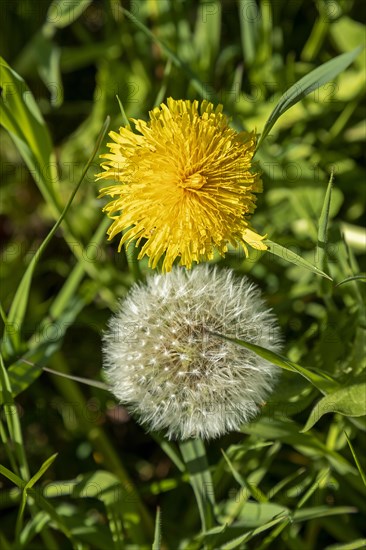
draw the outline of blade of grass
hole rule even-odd
[[[228,465],[233,477],[241,487],[247,489],[251,495],[256,501],[261,502],[268,502],[268,499],[257,486],[247,482],[247,481],[235,468],[226,454],[222,448],[221,452],[223,455],[225,460]]]
[[[268,239],[264,241],[268,248],[267,252],[269,252],[283,259],[298,266],[309,270],[316,274],[326,278],[331,281],[333,280],[330,276],[321,270],[316,267],[306,260],[292,251]]]
[[[1,124],[9,133],[23,159],[34,178],[43,196],[52,209],[54,214],[58,215],[60,207],[60,197],[58,191],[58,177],[52,143],[46,124],[31,92],[23,79],[0,56],[0,83],[2,87],[2,92],[0,102],[0,116]]]
[[[126,17],[133,22],[135,26],[139,29],[154,42],[157,43],[171,61],[188,76],[194,88],[201,97],[205,98],[208,96],[217,103],[219,102],[216,92],[209,84],[202,82],[198,76],[194,73],[186,63],[182,61],[178,55],[174,51],[155,35],[138,19],[129,11],[122,7],[121,10]]]
[[[360,275],[356,275],[348,277],[335,285],[337,287],[338,287],[349,282],[356,281],[361,281],[366,282],[366,274],[358,274]]]
[[[214,335],[251,350],[264,359],[286,370],[292,371],[302,376],[316,387],[319,391],[325,395],[338,389],[339,385],[336,381],[322,373],[322,374],[307,369],[291,361],[286,357],[258,345],[247,342],[241,339],[231,338],[221,334],[210,331],[210,334]]]
[[[202,530],[206,531],[213,527],[214,518],[213,509],[215,503],[213,483],[208,463],[204,443],[198,438],[184,441],[180,443],[180,449],[190,477],[190,482],[195,495],[198,508],[201,520]]]
[[[23,487],[20,505],[18,511],[15,530],[15,534],[16,542],[17,546],[20,546],[20,538],[23,525],[23,520],[26,504],[27,502],[28,490],[32,488],[36,482],[40,479],[45,472],[52,464],[56,458],[58,453],[56,453],[50,457],[42,464],[40,468],[35,475],[31,477]]]
[[[17,349],[20,341],[20,333],[28,302],[30,288],[33,275],[36,266],[41,256],[44,252],[62,222],[68,211],[79,188],[82,183],[91,164],[99,148],[109,125],[110,118],[108,116],[99,135],[95,146],[91,156],[85,166],[78,182],[75,188],[65,206],[59,218],[40,246],[39,250],[33,257],[19,285],[10,309],[8,317],[8,323],[15,328],[16,333],[5,331],[4,338],[4,342],[10,338],[14,347]]]
[[[154,538],[152,546],[152,550],[161,550],[161,540],[162,536],[161,531],[161,511],[160,507],[157,507],[155,523],[155,529]]]
[[[30,476],[29,469],[24,446],[20,421],[17,408],[14,401],[7,371],[5,367],[2,355],[0,353],[0,379],[2,390],[2,395],[4,406],[4,410],[10,438],[14,445],[14,454],[17,461],[18,470],[22,479],[26,482]]]
[[[364,471],[358,458],[354,448],[346,432],[345,434],[346,438],[351,451],[358,470],[365,486],[366,486],[366,474]]]
[[[131,522],[130,531],[132,538],[138,542],[146,542],[146,539],[152,540],[154,531],[154,527],[152,519],[141,498],[134,484],[130,478],[121,460],[121,458],[107,435],[100,426],[90,422],[85,414],[88,407],[86,400],[78,385],[72,380],[59,376],[54,377],[52,381],[57,388],[61,395],[72,408],[78,425],[78,429],[82,430],[93,446],[100,454],[105,465],[109,470],[117,476],[122,486],[129,488],[129,497],[126,503],[126,511],[122,510],[121,513],[126,513],[129,517],[131,514],[131,507],[134,511],[134,516],[140,520],[137,522]],[[52,362],[58,372],[69,374],[67,364],[61,353],[57,353],[52,357]]]
[[[317,255],[320,266],[322,270],[328,270],[327,253],[328,231],[329,217],[331,201],[332,192],[334,180],[334,174],[332,170],[324,199],[322,210],[320,215],[319,222],[317,242]]]
[[[340,55],[316,68],[292,86],[283,94],[266,122],[262,133],[257,145],[257,150],[271,130],[278,119],[291,107],[310,93],[334,78],[350,65],[362,51],[363,46],[360,46],[351,51]]]
[[[258,29],[259,14],[257,4],[251,0],[239,0],[239,17],[241,34],[242,50],[246,67],[251,66],[255,60],[256,56]]]

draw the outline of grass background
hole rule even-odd
[[[98,156],[91,158],[107,115],[114,130],[124,123],[116,96],[120,98],[128,117],[146,118],[149,110],[168,96],[222,102],[235,127],[261,130],[279,98],[289,87],[320,64],[365,42],[365,18],[360,1],[305,2],[300,0],[195,2],[161,0],[56,2],[4,1],[0,53],[16,74],[2,66],[1,81],[3,114],[1,134],[1,303],[5,330],[2,345],[2,413],[0,427],[1,548],[33,549],[196,548],[350,549],[365,548],[365,412],[365,320],[362,279],[336,284],[365,272],[364,188],[365,158],[364,52],[337,78],[318,88],[279,119],[258,154],[265,187],[252,222],[257,230],[331,275],[333,283],[290,261],[290,255],[252,254],[248,260],[232,249],[220,263],[250,276],[261,286],[284,331],[287,358],[315,372],[330,376],[344,388],[358,388],[332,405],[309,432],[301,432],[313,409],[318,413],[321,393],[303,377],[284,370],[281,383],[255,422],[206,446],[207,462],[199,461],[201,470],[190,478],[190,458],[204,452],[203,448],[185,449],[144,432],[105,390],[44,372],[42,366],[95,381],[101,381],[101,335],[118,298],[124,296],[135,278],[136,266],[132,249],[117,255],[117,242],[107,243],[105,233],[107,226],[94,177],[99,170]],[[199,499],[213,500],[217,529],[203,537],[198,509]],[[36,255],[87,167],[86,175],[64,219],[40,257]],[[328,217],[323,211],[330,172],[335,176]],[[329,238],[325,247],[317,246],[322,226]],[[149,271],[144,260],[139,264],[143,275]],[[106,152],[104,137],[97,153]]]

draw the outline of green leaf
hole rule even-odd
[[[321,270],[294,252],[268,239],[263,242],[269,247],[267,251],[279,257],[284,260],[294,264],[298,266],[309,270],[316,274],[326,278],[332,281],[332,278]]]
[[[209,468],[204,443],[199,439],[190,439],[180,443],[180,447],[185,464],[190,477],[190,482],[195,495],[201,519],[202,526],[202,530],[205,531],[211,528],[213,523],[213,508],[215,504],[213,482]]]
[[[339,389],[322,398],[313,409],[302,431],[305,432],[312,428],[324,414],[331,413],[338,413],[346,416],[355,417],[366,415],[366,383],[359,383],[348,387]]]
[[[26,523],[22,530],[20,534],[20,548],[26,548],[34,537],[42,531],[45,526],[49,523],[49,516],[44,510],[40,511]]]
[[[349,282],[356,281],[361,281],[366,282],[366,274],[358,274],[360,275],[356,275],[348,277],[335,285],[336,287],[340,286]]]
[[[89,159],[84,168],[80,178],[75,188],[65,206],[59,218],[40,246],[36,254],[32,258],[22,279],[19,285],[11,306],[8,316],[8,323],[5,328],[4,342],[8,343],[10,338],[12,345],[16,348],[19,344],[20,333],[26,310],[34,270],[41,256],[47,247],[66,215],[80,186],[83,181],[90,166],[99,148],[109,125],[109,117],[107,117],[99,135],[92,154]],[[9,334],[6,327],[14,327],[16,332]]]
[[[365,538],[363,539],[358,539],[354,541],[346,543],[334,544],[332,544],[324,548],[324,550],[364,550],[366,546],[366,540]]]
[[[238,546],[258,535],[269,529],[270,529],[278,524],[283,524],[287,525],[289,522],[289,518],[283,515],[272,520],[265,523],[259,527],[244,534],[221,546],[221,550],[233,550],[241,547]]]
[[[314,385],[316,388],[324,394],[334,390],[339,387],[338,383],[323,373],[312,371],[301,366],[291,361],[287,358],[279,354],[258,345],[247,342],[241,339],[231,338],[221,334],[213,332],[209,332],[212,334],[251,350],[264,359],[282,368],[299,374]]]
[[[316,68],[288,89],[282,96],[266,122],[257,147],[258,148],[262,142],[267,136],[280,116],[282,116],[287,110],[313,91],[331,80],[348,67],[352,62],[359,55],[363,48],[361,45],[350,52],[344,53]]]
[[[222,448],[221,451],[225,460],[229,467],[233,477],[242,488],[246,488],[249,492],[253,498],[259,502],[267,502],[268,499],[257,486],[247,482],[244,478],[235,468],[226,454]]]
[[[71,24],[84,12],[87,7],[91,4],[92,0],[54,0],[49,7],[47,14],[47,23],[58,28],[63,28]]]
[[[10,481],[16,485],[17,487],[22,488],[24,487],[26,482],[22,480],[22,479],[7,468],[4,466],[0,464],[0,473]]]
[[[326,249],[328,238],[328,226],[331,200],[333,184],[334,180],[334,175],[332,171],[325,196],[321,213],[319,220],[318,237],[317,241],[318,251],[318,257],[322,268],[326,268]]]
[[[2,91],[0,102],[0,118],[2,126],[8,131],[24,161],[35,180],[43,196],[54,212],[60,212],[60,201],[56,163],[51,140],[47,127],[35,101],[34,97],[23,79],[0,56],[0,83]]]
[[[177,68],[187,75],[190,80],[193,87],[200,96],[206,98],[208,94],[215,102],[219,103],[216,91],[206,82],[203,82],[192,70],[189,65],[184,62],[166,43],[161,40],[153,33],[137,18],[129,11],[121,6],[121,11],[127,18],[133,22],[135,26],[141,30],[147,37],[160,46],[162,50]]]
[[[242,50],[246,66],[248,65],[252,65],[255,59],[256,55],[258,31],[259,15],[257,4],[251,0],[239,0],[239,17],[241,34]]]
[[[56,453],[50,457],[43,463],[38,471],[23,487],[20,505],[18,510],[18,514],[16,524],[16,539],[20,544],[20,540],[23,522],[23,518],[27,500],[28,492],[34,485],[42,476],[52,464],[56,458],[58,453]]]
[[[8,373],[5,367],[2,355],[0,353],[0,387],[1,389],[0,400],[3,404],[6,422],[8,429],[9,435],[12,441],[12,445],[22,479],[26,482],[30,477],[28,464],[24,446],[20,421],[19,414],[12,395],[12,390],[9,378]]]
[[[34,486],[34,485],[42,476],[53,463],[58,455],[58,453],[55,453],[44,462],[39,469],[26,484],[24,488],[26,490]]]
[[[363,469],[357,455],[353,446],[346,432],[345,434],[346,438],[351,451],[358,470],[365,486],[366,488],[366,474]]]
[[[119,544],[118,548],[124,547],[124,530],[130,532],[136,543],[146,544],[146,536],[142,527],[142,520],[141,515],[138,510],[138,496],[131,485],[121,483],[117,476],[107,471],[99,470],[94,472],[78,476],[76,480],[58,482],[45,487],[43,493],[47,498],[58,497],[64,495],[68,495],[74,498],[95,498],[101,501],[105,506],[109,520],[109,524],[113,537]]]
[[[155,527],[154,540],[152,546],[152,550],[161,550],[161,512],[160,507],[157,507],[156,518],[155,523]]]
[[[357,513],[357,508],[349,506],[341,506],[337,507],[329,506],[315,506],[312,507],[295,511],[293,515],[293,519],[295,523],[307,521],[323,517],[327,517],[335,515],[341,515],[346,514]]]

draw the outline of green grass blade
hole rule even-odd
[[[34,485],[42,476],[53,463],[57,457],[59,453],[55,453],[45,461],[44,462],[36,473],[31,478],[27,483],[25,487],[26,490],[33,487]]]
[[[154,538],[152,546],[152,550],[161,550],[161,540],[162,536],[161,531],[161,512],[160,507],[157,507],[155,525],[155,529]]]
[[[268,502],[268,499],[264,493],[256,486],[252,484],[247,482],[243,476],[237,471],[226,454],[222,448],[221,451],[225,460],[228,465],[233,477],[242,488],[246,488],[254,499],[258,502]]]
[[[333,279],[327,274],[294,252],[268,239],[264,241],[268,247],[268,251],[284,260],[311,271],[316,274],[321,276],[331,281]]]
[[[7,426],[8,426],[9,435],[14,445],[14,456],[16,457],[21,477],[26,483],[30,476],[23,440],[20,421],[18,411],[13,399],[12,390],[7,371],[4,364],[2,355],[0,353],[0,379],[2,392],[1,399],[3,403]]]
[[[365,486],[366,486],[366,474],[362,467],[354,448],[346,432],[345,435],[352,454],[358,470]]]
[[[4,466],[0,464],[0,473],[10,481],[16,485],[17,487],[22,488],[25,486],[25,481],[24,481],[18,476]]]
[[[56,165],[51,139],[47,127],[31,92],[22,78],[0,56],[0,83],[3,88],[0,101],[0,118],[2,126],[8,131],[24,161],[34,178],[43,196],[54,212],[59,212],[60,204],[60,197],[58,193],[58,181]]]
[[[185,472],[185,465],[180,456],[174,444],[170,442],[162,435],[158,433],[151,433],[153,439],[159,444],[161,448],[170,459],[173,462],[180,472]]]
[[[361,281],[366,282],[366,274],[358,274],[360,275],[356,275],[348,277],[335,285],[337,287],[338,287],[344,284],[354,281]]]
[[[11,338],[13,346],[17,348],[20,338],[20,333],[26,310],[34,270],[41,256],[47,247],[62,222],[68,211],[79,188],[82,183],[91,164],[100,146],[109,125],[109,117],[107,117],[99,135],[93,151],[88,161],[85,166],[80,178],[76,186],[62,212],[59,218],[42,243],[37,253],[33,257],[20,283],[10,309],[8,319],[9,326],[15,327],[16,333],[11,332],[10,336],[5,329],[4,342]]]
[[[314,385],[321,393],[326,394],[335,390],[340,387],[337,382],[324,374],[315,372],[301,366],[291,361],[287,358],[279,354],[269,350],[261,346],[247,342],[241,339],[231,338],[221,334],[213,332],[209,332],[212,334],[251,350],[264,359],[282,368],[299,374]]]
[[[208,96],[217,103],[219,103],[215,90],[207,83],[202,82],[200,78],[195,74],[185,62],[181,60],[179,56],[174,51],[155,35],[138,19],[129,11],[122,7],[121,10],[125,16],[129,19],[150,39],[158,44],[167,56],[173,63],[177,67],[183,71],[187,75],[196,91],[200,96],[205,98]]]
[[[362,51],[363,46],[360,46],[349,52],[340,55],[318,67],[302,78],[285,92],[282,96],[266,122],[262,133],[257,145],[257,149],[269,133],[278,119],[291,107],[310,93],[333,79],[350,65]]]
[[[364,539],[358,539],[354,541],[346,543],[332,544],[324,548],[324,550],[364,550],[366,547],[366,538],[362,538]]]
[[[259,527],[244,534],[221,546],[221,550],[232,550],[240,548],[240,545],[248,541],[257,535],[262,533],[267,530],[270,529],[280,523],[281,524],[285,522],[285,525],[287,525],[289,521],[286,516],[282,516],[274,519],[266,523]]]
[[[119,106],[121,112],[122,120],[123,125],[129,128],[130,128],[130,124],[124,109],[123,104],[118,95],[116,95],[116,98],[118,102]]]
[[[53,0],[48,9],[47,15],[47,19],[50,23],[49,24],[53,25],[58,28],[63,28],[68,26],[72,23],[84,12],[87,7],[91,4],[92,0],[69,0],[66,2],[63,0]]]
[[[319,220],[318,235],[317,241],[318,253],[318,257],[320,266],[324,269],[327,267],[326,258],[326,250],[328,238],[328,228],[330,208],[331,201],[332,191],[334,180],[334,175],[332,171],[329,181],[324,199],[323,205]]]
[[[199,439],[190,439],[180,443],[180,449],[190,477],[190,482],[196,498],[201,520],[202,530],[206,531],[212,527],[214,518],[213,512],[214,502],[214,490],[212,478],[209,469],[204,443]]]
[[[256,55],[258,31],[259,13],[257,4],[251,0],[239,0],[239,17],[241,33],[241,37],[243,56],[246,66],[251,66],[255,60]]]

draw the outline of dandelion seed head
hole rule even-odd
[[[216,106],[207,101],[175,100],[171,98],[149,113],[149,121],[133,120],[135,131],[125,126],[109,134],[112,140],[108,145],[110,153],[102,155],[103,161],[101,165],[104,171],[97,175],[98,179],[113,180],[113,184],[101,189],[101,196],[109,196],[113,199],[103,208],[114,221],[108,231],[110,239],[123,232],[119,247],[135,240],[137,244],[143,243],[138,258],[149,256],[149,265],[154,269],[163,256],[162,271],[170,271],[175,261],[190,269],[193,263],[213,259],[214,249],[224,256],[230,243],[239,246],[247,253],[247,245],[263,250],[267,248],[262,239],[251,227],[248,221],[255,209],[256,194],[262,191],[262,181],[253,160],[256,144],[255,132],[237,132],[228,126],[230,121],[222,111],[223,105]],[[164,292],[163,284],[159,292]]]
[[[246,278],[237,278],[230,269],[219,270],[203,264],[191,271],[175,267],[170,274],[156,274],[147,279],[146,285],[135,284],[110,321],[109,329],[104,338],[104,368],[112,391],[149,430],[163,430],[169,438],[185,439],[192,437],[214,438],[234,430],[254,417],[275,385],[279,369],[249,350],[212,333],[217,333],[234,338],[239,338],[277,352],[281,347],[280,331],[274,315],[265,304],[257,287]],[[127,334],[120,328],[126,326],[133,327]],[[146,344],[141,348],[141,339]]]

